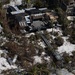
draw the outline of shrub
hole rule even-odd
[[[44,31],[45,36],[47,40],[48,40],[52,39],[52,35],[51,37],[49,33],[50,32]]]
[[[68,28],[63,31],[63,36],[71,35],[72,33],[73,28],[72,30],[72,28]]]
[[[31,35],[29,38],[30,41],[35,41],[36,39],[35,35]]]
[[[57,46],[54,41],[55,40],[52,40],[51,45],[53,48],[53,50],[57,50]]]
[[[58,47],[59,46],[63,45],[64,41],[61,37],[57,37],[53,40],[55,40],[55,43]]]
[[[68,31],[66,30],[63,31],[63,36],[67,36],[68,35]]]
[[[38,64],[32,67],[32,69],[30,70],[30,74],[29,75],[49,75],[50,72],[50,70],[47,68],[46,64]],[[28,74],[27,75],[28,75]]]
[[[2,3],[0,3],[0,9],[2,7]]]
[[[48,22],[46,26],[50,28],[53,28],[53,22],[51,21],[46,20],[48,21]]]
[[[40,39],[40,34],[36,33],[35,36],[37,41],[38,40]]]
[[[66,64],[70,63],[68,62],[71,61],[71,58],[68,53],[64,52],[63,56],[64,60],[64,63]]]
[[[61,23],[62,27],[61,26],[62,30],[65,30],[68,26],[69,22],[67,18],[66,19],[66,14],[65,13],[61,8],[57,8],[56,11],[58,15],[58,21],[60,25]]]
[[[40,0],[36,0],[34,3],[34,7],[38,7],[36,8],[43,7],[44,6],[43,2]]]
[[[75,44],[75,40],[71,38],[69,39],[72,44]]]
[[[50,32],[52,35],[57,36],[58,36],[58,32],[52,31],[54,32]]]
[[[73,30],[71,35],[69,39],[72,44],[75,44],[75,30]]]

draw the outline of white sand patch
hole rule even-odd
[[[34,59],[34,64],[41,63],[42,63],[42,58],[39,56],[35,56],[33,57]]]
[[[1,72],[4,70],[12,69],[16,69],[18,67],[14,64],[15,65],[10,65],[7,60],[5,56],[7,52],[4,50],[0,50],[0,71]],[[4,57],[2,56],[1,55],[2,54],[4,54]]]
[[[67,41],[68,38],[66,37],[62,37],[64,40],[64,44],[62,46],[58,47],[59,54],[60,53],[65,52],[70,54],[71,56],[71,52],[74,51],[75,51],[75,45],[70,43],[70,42]]]
[[[58,68],[57,72],[57,75],[75,75],[71,73],[66,69],[65,68],[61,69],[59,70]]]
[[[5,58],[1,57],[0,60],[0,70],[4,70],[11,69],[11,67]]]

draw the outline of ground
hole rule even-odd
[[[45,47],[47,46],[45,44],[43,41],[40,37],[39,33],[37,32],[37,33],[29,33],[29,34],[25,34],[25,35],[15,35],[14,34],[12,36],[10,35],[7,36],[5,35],[5,32],[3,32],[3,27],[1,27],[1,35],[0,35],[0,39],[1,41],[0,40],[1,50],[0,50],[0,60],[4,60],[0,62],[0,65],[1,65],[0,70],[2,72],[4,69],[6,72],[7,70],[14,69],[15,70],[15,69],[18,69],[19,67],[18,67],[18,64],[20,66],[20,71],[21,69],[30,70],[32,68],[32,66],[37,65],[37,64],[44,64],[44,63],[46,64],[47,63],[47,65],[50,65],[48,67],[46,67],[48,71],[48,68],[50,68],[50,66],[53,66],[50,63],[52,63],[53,62],[51,56],[47,55],[47,53],[45,52]],[[72,64],[72,58],[71,57],[73,56],[72,52],[75,51],[75,45],[70,43],[68,39],[68,36],[67,37],[63,36],[62,31],[59,27],[58,28],[54,28],[53,29],[51,28],[46,30],[46,32],[45,31],[41,31],[41,32],[46,34],[46,37],[48,37],[48,39],[51,44],[57,36],[60,36],[64,41],[63,45],[60,46],[56,48],[53,49],[57,50],[63,56],[64,52],[66,52],[66,54],[69,54],[70,57],[71,58],[71,60],[67,58],[65,60],[63,60],[65,62],[65,60],[68,61],[69,60],[69,62],[71,61],[71,63],[69,63],[68,62],[64,64],[64,68],[68,67],[68,65],[70,64],[71,65]],[[57,32],[58,33],[58,35],[54,35],[54,32]],[[62,71],[63,71],[63,69],[61,69],[61,75],[62,75]],[[74,75],[66,71],[67,73],[69,73],[70,75]],[[56,67],[60,65],[57,63],[56,65],[57,65]],[[65,66],[65,64],[69,64]],[[66,69],[71,70],[69,68]],[[17,57],[14,56],[17,55]],[[13,61],[15,61],[14,64]],[[55,45],[53,45],[54,47]],[[58,75],[60,74],[58,73]],[[73,63],[74,63],[74,60]],[[74,69],[72,70],[73,71]],[[5,53],[6,52],[6,53]],[[55,63],[55,62],[54,62]],[[60,64],[61,65],[61,64]],[[61,66],[60,66],[61,67]],[[58,71],[57,71],[58,72]],[[60,71],[59,71],[60,72]],[[64,75],[65,75],[65,74]]]
[[[41,30],[36,32],[30,33],[20,34],[22,33],[18,34],[16,33],[18,32],[13,33],[8,26],[7,22],[3,14],[3,16],[0,17],[0,22],[1,20],[0,27],[0,75],[75,75],[75,44],[71,43],[70,40],[69,41],[71,35],[69,34],[65,36],[64,37],[63,31],[60,24],[59,25],[59,26],[51,28],[49,28],[45,30]],[[52,50],[50,47],[48,49],[47,45],[45,45],[44,41],[42,39],[41,40],[40,33],[44,34],[46,38],[49,42],[52,47],[53,47],[53,52],[57,52],[56,51],[62,56],[62,60],[60,61],[56,60],[52,55],[50,50]],[[37,28],[40,27],[39,24],[44,24],[43,23],[39,21],[35,22],[37,23],[33,22],[33,26]],[[59,39],[55,40],[57,38],[60,37],[60,41]],[[59,43],[58,45],[56,44]],[[40,25],[42,26],[44,25]]]

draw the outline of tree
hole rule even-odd
[[[71,26],[72,26],[70,31],[71,33],[69,39],[71,43],[75,44],[75,20],[74,18],[73,23]]]
[[[47,69],[47,64],[38,64],[34,66],[33,66],[29,73],[31,73],[28,75],[49,75],[50,73],[49,69]]]
[[[36,0],[34,4],[35,7],[40,8],[38,7],[43,7],[44,6],[44,2],[43,4],[42,0]]]
[[[68,3],[69,5],[70,0],[46,0],[47,5],[48,3],[48,8],[53,9],[57,8],[58,7],[63,8],[61,9],[66,10],[67,6]]]
[[[59,37],[57,37],[53,40],[55,40],[55,44],[58,46],[62,46],[64,42],[63,38]]]
[[[2,3],[0,3],[0,9],[2,7]]]
[[[68,27],[69,23],[68,18],[67,20],[66,14],[61,8],[57,8],[56,11],[58,16],[58,20],[59,24],[63,25],[62,26],[62,30],[64,30]]]
[[[61,0],[67,5],[68,5],[71,0]]]
[[[46,0],[47,3],[49,8],[52,9],[57,8],[59,5],[59,0]]]

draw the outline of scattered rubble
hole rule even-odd
[[[58,70],[60,69],[57,70],[57,75],[75,75],[73,74],[66,69],[64,68],[62,69]]]

